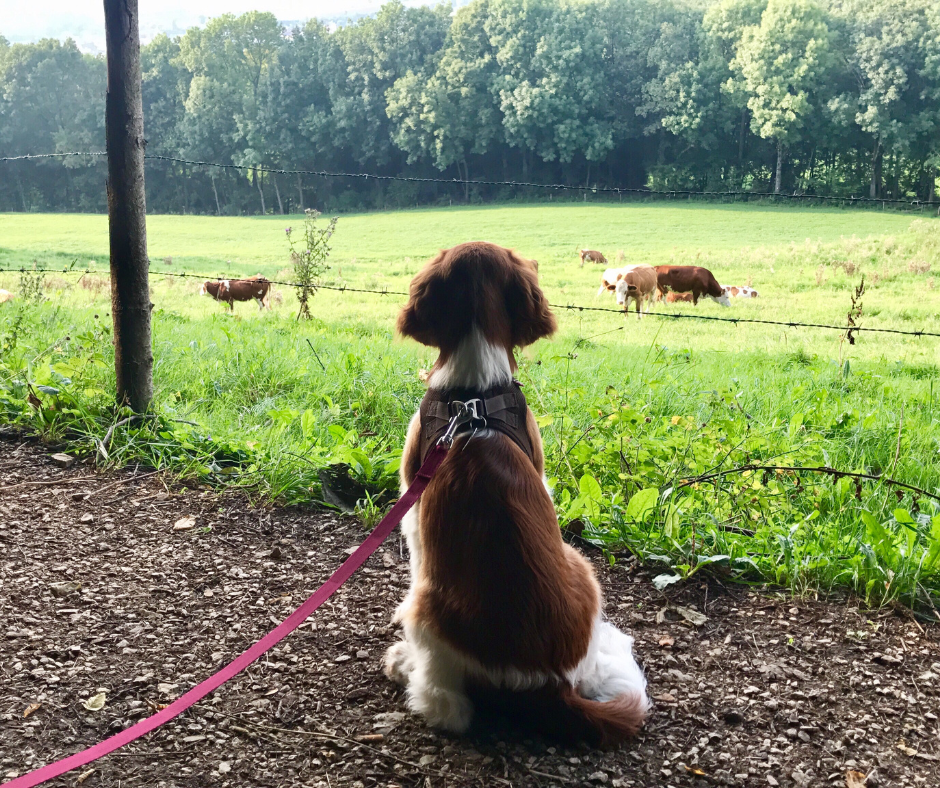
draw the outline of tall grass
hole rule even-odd
[[[548,471],[560,520],[615,554],[626,548],[663,566],[660,584],[691,575],[706,565],[730,578],[773,581],[796,590],[849,586],[875,603],[893,599],[922,605],[940,596],[940,518],[930,498],[897,491],[888,484],[802,473],[742,473],[687,487],[684,481],[706,471],[746,464],[821,466],[894,477],[935,494],[940,488],[940,413],[937,409],[938,343],[923,339],[865,335],[852,347],[832,332],[715,325],[563,311],[559,336],[520,353],[520,376],[545,438]],[[400,299],[318,293],[312,307],[321,318],[298,324],[290,291],[270,314],[241,305],[236,320],[194,293],[192,283],[159,277],[154,266],[155,418],[136,419],[116,428],[103,446],[108,427],[130,416],[112,407],[113,367],[105,280],[47,274],[42,304],[0,306],[0,415],[111,463],[142,461],[214,484],[237,484],[259,498],[301,503],[322,499],[318,471],[326,465],[345,462],[373,494],[393,487],[405,427],[424,391],[417,372],[434,361],[431,351],[393,338],[390,328]],[[700,255],[722,278],[751,276],[762,297],[726,310],[703,304],[709,314],[838,321],[848,309],[848,290],[864,272],[870,284],[862,323],[939,330],[940,306],[931,289],[940,243],[937,223],[908,221],[892,235],[779,244],[719,252],[707,247]],[[540,277],[554,302],[592,303],[598,271],[578,271],[576,261],[540,259]],[[420,256],[391,262],[343,263],[343,277],[363,282],[417,269]],[[420,213],[441,224],[456,212],[407,212],[386,243],[399,254],[410,249],[408,238],[433,232],[410,223]],[[475,213],[490,238],[506,220],[496,209]],[[779,212],[782,224],[807,212]]]

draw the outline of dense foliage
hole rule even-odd
[[[476,0],[452,13],[449,6],[406,8],[396,0],[372,17],[332,30],[317,21],[286,31],[270,13],[223,15],[175,39],[160,35],[142,49],[147,152],[195,160],[275,168],[553,182],[597,186],[683,188],[933,199],[940,156],[940,7],[932,0],[560,0]],[[299,211],[308,205],[334,210],[530,196],[507,190],[278,175],[152,162],[148,172],[149,205],[153,211],[232,214]],[[103,149],[104,59],[81,54],[72,41],[10,45],[0,36],[0,155]],[[75,159],[0,164],[0,210],[103,210],[103,161]]]

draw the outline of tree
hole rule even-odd
[[[213,161],[227,160],[251,168],[271,164],[273,156],[258,124],[259,102],[264,83],[275,63],[282,41],[282,30],[273,13],[250,12],[237,17],[228,13],[212,20],[203,28],[191,28],[180,41],[180,60],[192,74],[182,127],[183,147],[187,156]],[[258,191],[262,212],[266,212],[262,176],[252,168],[251,179]]]
[[[386,166],[396,157],[397,152],[393,146],[386,95],[398,79],[408,73],[422,71],[427,60],[443,47],[450,21],[450,6],[407,8],[398,0],[383,5],[376,18],[367,18],[360,23],[342,28],[335,34],[346,68],[345,80],[334,85],[331,98],[336,132],[359,165]]]
[[[751,113],[751,128],[756,134],[775,143],[777,154],[773,193],[780,193],[783,161],[789,146],[798,141],[811,115],[825,103],[820,94],[825,84],[832,59],[826,11],[812,0],[769,0],[759,26],[745,27],[731,67],[741,78],[748,98],[747,105]]]
[[[467,156],[485,154],[500,137],[501,115],[491,89],[497,71],[496,54],[485,28],[489,13],[489,0],[481,0],[459,10],[455,16],[443,50],[436,56],[430,57],[423,70],[410,70],[387,91],[387,113],[392,123],[392,139],[399,148],[407,153],[408,164],[427,157],[440,171],[456,164],[462,177],[469,179]]]
[[[904,154],[916,152],[925,167],[936,168],[936,157],[940,152],[936,142],[940,121],[940,76],[937,72],[940,61],[940,29],[936,4],[925,0],[852,0],[842,10],[850,32],[849,64],[855,76],[859,91],[841,94],[832,101],[833,109],[840,112],[844,122],[854,122],[871,140],[871,176],[869,193],[872,199],[881,195],[884,156],[886,151]]]

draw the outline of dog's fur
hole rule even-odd
[[[600,589],[589,563],[562,539],[551,500],[543,481],[544,461],[541,439],[531,410],[525,426],[536,456],[531,460],[509,437],[490,429],[457,440],[421,499],[401,523],[410,549],[411,587],[393,619],[403,626],[403,639],[389,649],[385,662],[386,675],[407,687],[408,706],[432,725],[460,733],[469,727],[476,706],[494,705],[520,714],[548,733],[612,744],[637,732],[648,710],[644,675],[632,656],[633,639],[602,619]],[[440,253],[412,280],[409,301],[398,319],[399,332],[441,351],[427,382],[433,389],[464,387],[482,390],[511,381],[516,365],[512,351],[553,333],[557,324],[538,285],[535,264],[501,247],[473,241]],[[419,414],[411,420],[403,453],[401,480],[403,490],[411,484],[419,467]]]

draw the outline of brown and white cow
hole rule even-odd
[[[697,266],[684,266],[665,265],[656,267],[658,282],[658,288],[661,298],[669,291],[681,293],[692,293],[692,303],[697,305],[699,297],[706,296],[723,306],[730,307],[730,300],[712,273],[707,269]]]
[[[759,295],[757,291],[753,288],[748,286],[729,286],[721,285],[723,291],[730,297],[753,298],[757,298]]]
[[[631,299],[635,301],[638,319],[642,318],[641,307],[646,302],[643,312],[648,312],[657,291],[658,279],[656,271],[653,267],[645,264],[638,264],[630,267],[618,280],[615,288],[617,305],[623,305],[624,311],[628,313]]]
[[[619,268],[609,268],[604,271],[601,278],[601,284],[596,296],[597,298],[606,291],[615,292],[617,283],[626,273],[635,266],[630,265]]]
[[[693,303],[693,297],[692,293],[682,293],[670,292],[665,295],[665,303],[671,303],[684,302]]]
[[[259,310],[270,307],[267,298],[271,283],[261,273],[242,279],[207,281],[203,283],[200,293],[204,295],[210,295],[216,300],[228,304],[229,308],[234,312],[234,302],[255,300],[259,306]]]
[[[580,264],[582,268],[586,261],[593,263],[601,263],[606,264],[607,260],[601,252],[594,250],[583,249],[579,250]]]

